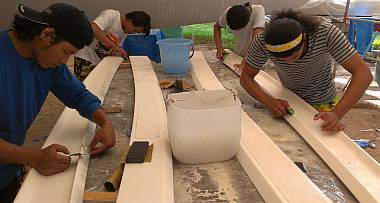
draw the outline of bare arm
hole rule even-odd
[[[44,175],[51,175],[55,173],[61,172],[65,170],[70,166],[71,158],[68,156],[63,155],[57,152],[69,154],[69,151],[63,146],[55,144],[49,146],[43,149],[35,149],[19,146],[13,144],[0,139],[0,163],[26,165],[30,166],[36,169],[40,173]]]
[[[90,150],[91,154],[97,154],[101,153],[114,146],[116,142],[114,129],[111,121],[106,115],[105,111],[102,109],[97,109],[92,115],[92,120],[101,127],[96,133],[90,145]],[[100,145],[97,144],[99,143]]]
[[[287,115],[286,110],[289,106],[288,102],[284,100],[276,99],[272,97],[263,91],[260,86],[254,79],[256,75],[260,72],[260,69],[255,68],[246,63],[245,62],[242,74],[240,78],[240,82],[242,86],[247,92],[248,94],[265,105],[268,109],[275,117],[279,117]]]
[[[91,22],[92,29],[94,34],[94,37],[104,45],[107,49],[111,49],[113,54],[113,55],[120,56],[126,56],[127,54],[124,49],[120,48],[118,44],[114,44],[103,32],[97,24],[93,22]]]
[[[264,28],[260,27],[257,27],[253,29],[251,41],[259,34],[264,31]]]
[[[34,149],[16,145],[0,139],[0,163],[13,164],[26,165],[30,166],[35,169],[40,173],[44,175],[51,175],[60,172],[65,171],[69,167],[71,162],[71,158],[60,153],[68,154],[70,153],[67,148],[61,145],[55,144],[49,146],[43,149]],[[115,138],[112,123],[105,113],[103,109],[98,109],[93,113],[92,120],[102,128],[96,133],[92,143],[94,147],[90,149],[92,154],[103,152],[115,144]],[[101,143],[101,146],[96,146],[97,143]]]
[[[35,149],[18,146],[11,143],[7,142],[2,139],[0,139],[0,163],[6,163],[24,165],[33,165],[30,163],[32,163],[34,159],[32,158],[38,156],[38,150]]]
[[[263,32],[264,28],[258,27],[256,28],[254,28],[252,33],[252,37],[250,43],[251,44],[253,40],[256,36],[262,32]],[[234,66],[240,68],[238,69],[242,69],[244,66],[245,61],[248,51],[249,47],[248,45],[248,49],[245,51],[244,58],[243,56],[242,60],[240,64],[234,64]]]
[[[111,48],[116,45],[107,37],[96,23],[92,22],[91,23],[92,28],[94,35],[94,37],[104,45],[107,49],[111,49]]]
[[[314,116],[314,120],[322,119],[324,122],[321,126],[321,131],[332,132],[337,132],[342,130],[346,127],[339,121],[357,102],[362,96],[372,80],[372,75],[368,67],[364,62],[359,56],[358,54],[355,54],[345,62],[342,64],[345,69],[349,71],[352,75],[352,81],[349,86],[347,90],[338,104],[331,112],[320,112]]]
[[[40,173],[44,175],[51,175],[60,172],[65,171],[69,167],[71,162],[71,158],[60,153],[68,154],[70,153],[67,148],[61,145],[55,144],[49,146],[43,149],[34,149],[16,145],[0,139],[0,163],[13,164],[26,165],[30,166],[35,169]],[[93,154],[102,152],[115,145],[115,137],[113,128],[112,123],[105,113],[103,109],[97,109],[92,116],[92,120],[102,128],[96,133],[92,143],[91,153]],[[101,146],[96,146],[97,143],[101,143]]]
[[[214,38],[217,50],[216,57],[219,59],[223,59],[225,53],[227,53],[224,49],[222,45],[221,34],[221,28],[218,22],[216,22],[214,26]]]
[[[254,80],[255,76],[260,72],[260,70],[256,68],[254,68],[247,64],[245,64],[245,66],[241,75],[240,80],[241,86],[246,90],[248,94],[265,105],[269,102],[268,101],[272,99],[272,97],[270,96],[262,90],[258,83]]]
[[[341,100],[337,106],[333,111],[339,118],[342,118],[358,101],[364,93],[366,89],[367,89],[373,78],[371,73],[368,67],[358,54],[355,54],[341,65],[345,68],[345,69],[352,74],[352,80],[347,89]]]

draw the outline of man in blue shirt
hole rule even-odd
[[[0,33],[0,202],[12,202],[17,192],[19,184],[17,175],[22,165],[27,165],[34,168],[43,175],[50,175],[66,170],[69,166],[71,161],[70,157],[63,154],[69,154],[67,148],[58,144],[54,144],[42,149],[35,149],[22,147],[26,132],[43,105],[49,91],[59,98],[67,107],[74,108],[83,116],[98,124],[101,128],[96,134],[90,146],[91,155],[103,152],[115,144],[115,137],[112,123],[101,108],[100,100],[88,91],[83,84],[72,75],[65,64],[70,56],[86,45],[90,44],[94,38],[90,23],[84,12],[70,5],[60,3],[52,5],[42,12],[35,11],[23,5],[18,5],[18,12],[15,16],[12,26],[12,30]]]

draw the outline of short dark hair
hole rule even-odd
[[[275,12],[272,16],[271,20],[268,25],[265,29],[264,34],[264,39],[266,44],[273,45],[279,45],[284,44],[290,42],[295,39],[301,34],[307,34],[302,37],[302,41],[295,47],[289,50],[282,52],[269,52],[275,57],[282,58],[290,56],[295,52],[299,50],[305,42],[308,35],[314,32],[317,28],[319,23],[317,18],[298,12],[288,9],[290,10],[283,10],[280,12]]]
[[[226,16],[227,23],[230,29],[235,30],[245,27],[248,23],[251,15],[250,11],[246,6],[242,5],[234,5],[227,11],[227,15]]]
[[[147,35],[151,34],[150,33],[151,25],[151,19],[149,15],[143,11],[132,11],[134,12],[126,13],[125,16],[127,20],[131,20],[132,24],[136,27],[142,27],[144,28],[143,32]]]
[[[17,39],[23,42],[27,42],[32,41],[35,37],[40,35],[41,33],[45,28],[50,27],[49,25],[42,24],[34,22],[17,14],[15,14],[13,23],[12,24],[12,28],[16,33]],[[55,32],[55,36],[52,36],[53,42],[51,43],[55,44],[61,41],[63,41],[63,39],[60,35]]]

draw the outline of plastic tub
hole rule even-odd
[[[166,39],[157,41],[160,50],[161,62],[163,66],[163,72],[170,75],[182,75],[186,73],[188,69],[188,59],[191,58],[189,51],[189,47],[192,47],[192,41],[188,39]]]
[[[240,144],[241,130],[241,103],[232,93],[226,90],[215,90],[209,91],[190,92],[173,94],[168,95],[168,130],[172,151],[174,156],[178,161],[189,164],[206,163],[228,160],[234,156],[238,149]]]

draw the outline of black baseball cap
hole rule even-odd
[[[27,19],[36,23],[50,26],[54,28],[57,34],[77,48],[82,49],[86,45],[90,45],[94,38],[93,33],[90,22],[87,17],[83,11],[75,7],[68,4],[62,3],[58,3],[50,6],[42,12],[39,12],[26,6],[22,4],[18,4],[17,7],[18,14]]]

